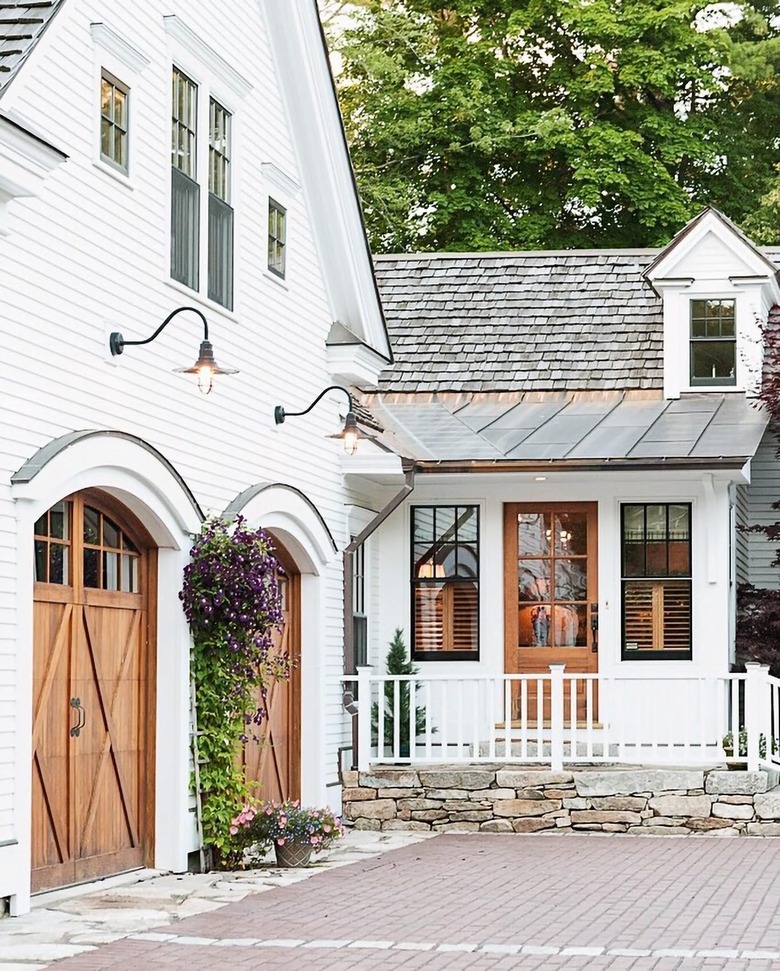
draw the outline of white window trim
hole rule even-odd
[[[201,65],[213,82],[223,88],[228,88],[235,97],[242,99],[252,90],[252,84],[237,71],[218,53],[176,15],[165,15],[163,19],[163,26],[170,39],[182,52],[186,52],[191,60]]]
[[[169,175],[166,181],[166,240],[163,273],[163,282],[191,298],[204,304],[211,310],[229,318],[238,316],[241,289],[239,285],[240,268],[238,259],[239,249],[241,198],[241,119],[233,86],[224,79],[231,72],[240,78],[226,63],[191,31],[187,27],[184,36],[192,42],[182,45],[178,39],[178,28],[171,30],[169,21],[181,23],[175,16],[163,17],[169,35],[170,63],[167,78],[168,87],[166,124],[168,135],[166,144],[170,146],[170,128],[172,116],[171,74],[175,68],[184,73],[197,87],[197,116],[196,163],[197,181],[200,188],[198,290],[193,290],[173,279],[170,274],[171,222],[171,180]],[[208,191],[209,133],[209,103],[212,98],[231,114],[230,163],[230,204],[233,210],[233,308],[228,308],[208,298]],[[206,62],[197,60],[193,52],[205,52]],[[218,69],[215,74],[209,69],[215,65]],[[243,93],[252,90],[250,84]],[[170,153],[166,161],[170,168]]]
[[[138,106],[140,98],[139,85],[140,75],[151,62],[139,49],[119,33],[104,23],[91,23],[90,28],[94,48],[93,77],[93,92],[91,102],[93,136],[92,161],[95,168],[130,190],[134,188],[134,165],[138,126],[134,119],[140,112]],[[112,75],[128,89],[127,173],[102,158],[101,147],[101,83],[104,71]]]

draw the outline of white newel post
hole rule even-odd
[[[765,744],[771,744],[766,730],[768,723],[767,719],[769,699],[767,688],[767,678],[770,666],[754,662],[746,662],[745,727],[747,734],[747,762],[749,771],[758,771],[760,766],[760,736],[764,734]],[[739,748],[738,740],[735,740],[734,752],[738,754]]]
[[[565,664],[561,663],[550,664],[551,680],[551,771],[560,772],[563,768],[564,736],[564,674]]]
[[[370,674],[372,670],[370,666],[357,666],[358,703],[358,771],[368,771],[370,766],[371,724],[371,713],[372,707]]]

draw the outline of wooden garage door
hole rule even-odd
[[[33,890],[38,890],[86,880],[146,865],[151,848],[153,714],[149,590],[154,588],[156,559],[147,537],[107,497],[85,493],[57,503],[35,525],[34,683],[32,847]]]
[[[300,736],[301,732],[300,687],[300,575],[291,556],[274,538],[275,554],[286,574],[281,580],[283,619],[281,630],[274,635],[277,648],[289,654],[292,666],[289,681],[270,684],[266,702],[268,717],[260,728],[257,741],[246,742],[243,753],[245,776],[253,785],[253,795],[259,799],[280,801],[300,798]]]

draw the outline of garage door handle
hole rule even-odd
[[[85,710],[82,706],[79,698],[73,697],[70,701],[70,707],[77,711],[77,725],[70,727],[70,737],[78,737],[86,722],[86,714]]]

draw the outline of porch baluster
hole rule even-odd
[[[357,666],[358,695],[358,755],[357,764],[360,771],[369,771],[371,758],[371,714],[372,708],[371,683],[370,678],[371,670],[370,666]]]
[[[565,664],[557,663],[550,665],[551,705],[551,771],[560,772],[563,768],[564,730],[564,696],[563,685]],[[540,740],[541,738],[541,722],[540,724]]]

